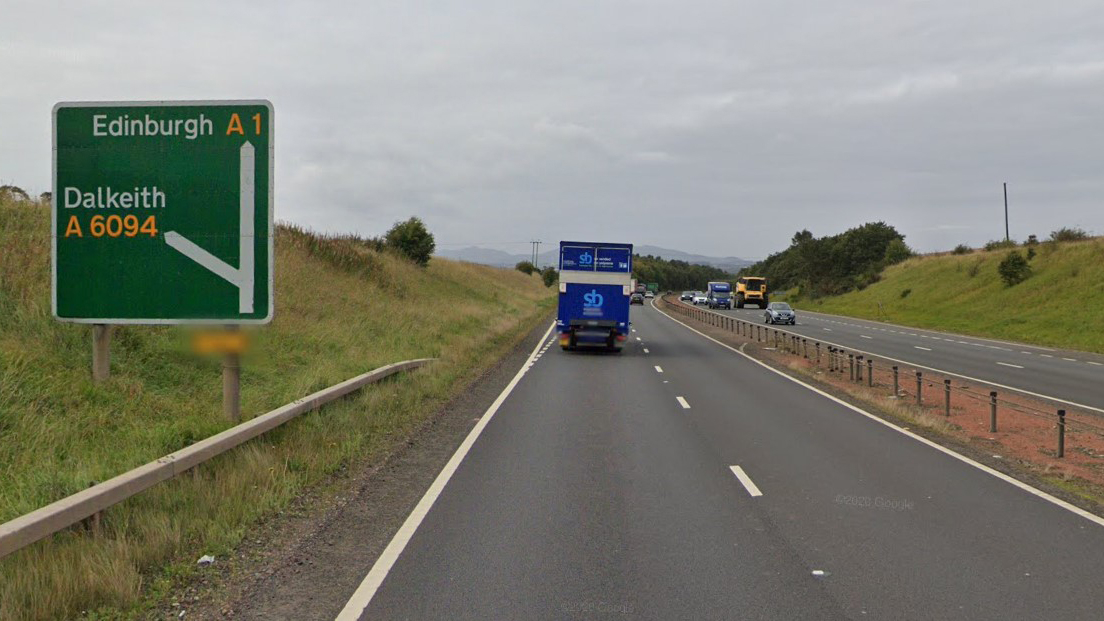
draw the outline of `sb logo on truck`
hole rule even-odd
[[[579,255],[578,264],[588,266],[593,264],[593,256],[589,252],[585,252]]]
[[[583,296],[585,308],[601,308],[604,302],[604,297],[595,290],[597,289],[592,289],[592,291]]]

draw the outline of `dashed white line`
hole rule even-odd
[[[752,497],[758,497],[763,495],[759,488],[754,483],[739,465],[734,465],[729,468]]]
[[[1078,360],[1074,358],[1063,357],[1062,359],[1066,361],[1072,361],[1076,362]]]
[[[823,328],[823,330],[828,331],[832,331],[832,329],[828,328]]]
[[[1097,362],[1091,361],[1086,361],[1086,363],[1091,365],[1098,366],[1104,366],[1104,363]]]
[[[640,337],[636,337],[636,338],[637,341],[641,341],[641,338]]]
[[[644,348],[643,351],[645,354],[650,353],[650,352],[648,348]]]
[[[861,337],[859,338],[872,339],[873,337],[865,335],[858,335]]]
[[[659,366],[657,365],[653,367],[655,368],[655,370],[659,373],[663,373],[663,369]]]
[[[676,399],[682,407],[684,409],[690,409],[690,405],[689,404],[684,397],[680,396],[677,396]]]
[[[1054,356],[1047,354],[1040,354],[1040,356],[1048,358],[1053,358]]]
[[[920,346],[914,346],[914,348],[926,351],[932,351],[931,348],[924,347]]]
[[[1019,369],[1023,369],[1024,367],[1023,366],[1014,364],[997,361],[996,364],[1003,366],[1015,368]]]

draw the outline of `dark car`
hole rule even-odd
[[[690,291],[684,291],[680,296],[680,301],[692,301],[694,296],[694,292]]]
[[[630,298],[630,304],[637,304],[644,305],[644,296],[640,293],[633,293]]]
[[[764,313],[765,323],[774,324],[778,323],[796,325],[796,316],[795,312],[787,303],[781,302],[771,302],[767,307]]]

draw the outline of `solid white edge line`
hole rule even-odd
[[[684,397],[680,396],[677,396],[676,399],[679,403],[683,409],[691,409],[690,405],[689,404]]]
[[[556,326],[552,323],[533,351],[510,382],[489,407],[444,467],[378,558],[367,575],[334,621],[355,621],[360,618],[396,561],[473,445],[489,422],[529,369],[540,345]]]
[[[1010,476],[909,431],[823,391],[801,380],[786,374],[755,358],[705,334],[660,311],[665,317],[679,325],[741,356],[765,369],[797,384],[869,419],[892,429],[951,457],[989,474],[1037,497],[1063,508],[1104,528],[1104,517],[1099,516],[1058,498]]]
[[[763,495],[761,491],[739,465],[734,465],[729,468],[752,497],[758,497]]]

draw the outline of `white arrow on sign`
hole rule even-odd
[[[254,189],[255,159],[254,148],[247,140],[240,149],[240,196],[239,207],[240,211],[239,246],[240,267],[234,268],[175,231],[166,232],[164,237],[167,244],[207,269],[239,288],[239,314],[252,313],[254,304],[254,209]]]

